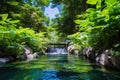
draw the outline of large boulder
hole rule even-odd
[[[100,64],[104,66],[111,65],[110,63],[111,57],[110,49],[106,49],[103,53],[96,57],[96,61],[100,63]]]
[[[34,55],[32,54],[28,54],[27,56],[27,60],[31,60],[34,59]]]
[[[24,51],[26,55],[32,54],[33,53],[32,49],[28,47],[24,47]]]
[[[101,65],[105,65],[107,61],[107,56],[103,53],[100,55],[99,62]]]
[[[91,58],[93,55],[92,56],[94,49],[95,48],[89,47],[84,49],[83,50],[82,54],[87,58]]]
[[[31,60],[35,58],[39,57],[39,52],[37,52],[33,53],[32,49],[28,47],[24,46],[26,47],[22,47],[24,48],[24,54],[19,56],[19,60],[25,60],[28,59],[26,60]]]
[[[27,56],[27,60],[32,60],[39,57],[38,53],[36,52],[32,54],[28,54]]]
[[[74,54],[75,52],[76,47],[73,45],[71,45],[67,47],[67,50],[68,54]]]
[[[25,60],[29,58],[31,56],[29,55],[33,53],[32,49],[26,46],[23,46],[24,54],[18,56],[17,58],[20,60]]]

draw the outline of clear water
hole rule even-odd
[[[33,60],[28,62],[29,61],[24,61],[12,63],[10,64],[0,65],[0,80],[120,80],[120,72],[110,71],[103,68],[102,68],[94,63],[91,63],[82,57],[76,57],[75,55],[59,54],[53,54],[55,55],[50,54],[48,55],[44,55],[42,56],[38,59]]]

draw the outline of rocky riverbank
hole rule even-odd
[[[107,49],[105,50],[101,53],[97,53],[95,49],[90,47],[88,48],[86,48],[81,51],[80,55],[82,55],[89,59],[90,60],[96,61],[98,63],[103,66],[107,68],[114,69],[120,69],[120,63],[119,60],[120,62],[120,57],[118,56],[116,56],[112,55],[111,50],[112,49]]]
[[[111,49],[107,49],[100,53],[99,53],[95,50],[96,49],[91,47],[85,48],[81,51],[76,50],[76,49],[75,45],[73,48],[73,44],[71,48],[71,46],[72,45],[68,46],[68,49],[67,50],[69,54],[74,54],[80,56],[78,55],[83,55],[84,56],[88,59],[94,61],[95,61],[101,65],[102,66],[107,67],[105,68],[116,69],[120,69],[120,56],[116,56],[112,55],[111,51],[112,53],[112,50]]]
[[[0,58],[0,64],[3,64],[11,62],[18,60],[21,60],[19,61],[24,60],[28,60],[28,61],[39,57],[40,53],[41,52],[33,52],[33,50],[32,49],[28,47],[24,47],[23,49],[24,51],[22,52],[25,52],[21,55],[17,55],[15,56],[16,55],[12,56],[14,55],[9,56],[5,56]]]

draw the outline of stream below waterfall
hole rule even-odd
[[[22,61],[16,62],[5,64],[0,65],[0,80],[120,80],[120,71],[117,71],[107,70],[104,68],[100,66],[93,62],[90,62],[83,57],[82,56],[78,57],[76,55],[60,54],[49,54],[45,55],[41,55],[40,58],[29,61]]]

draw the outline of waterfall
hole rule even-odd
[[[50,49],[49,47],[46,53],[47,54],[67,54],[67,52],[66,48],[62,47],[51,47]]]

